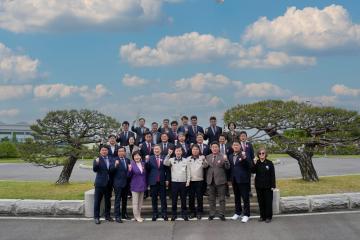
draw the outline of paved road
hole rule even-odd
[[[56,181],[60,173],[62,168],[59,167],[48,169],[41,168],[28,163],[21,164],[17,163],[9,164],[0,164],[0,179],[25,180],[45,180]],[[360,159],[351,159],[321,158],[314,158],[314,164],[320,176],[350,174],[360,173]],[[282,158],[280,164],[276,165],[276,178],[286,178],[301,177],[298,165],[296,160],[289,158]],[[94,173],[89,169],[84,169],[80,168],[78,163],[74,168],[71,181],[92,181],[94,177]]]
[[[360,235],[360,212],[348,212],[344,213],[334,213],[323,215],[289,216],[285,216],[275,217],[272,223],[269,224],[257,222],[257,219],[252,219],[246,225],[238,221],[229,221],[223,222],[216,220],[210,222],[206,220],[185,222],[184,221],[168,222],[155,222],[147,221],[141,224],[133,222],[127,222],[122,224],[110,223],[106,223],[96,226],[92,221],[70,220],[38,220],[0,219],[0,240],[20,240],[24,239],[29,240],[33,239],[40,240],[74,239],[81,240],[101,239],[112,240],[126,239],[167,240],[171,239],[178,240],[186,239],[193,240],[232,239],[243,239],[250,240],[254,239],[279,240],[283,239],[288,240],[308,240],[312,239],[321,240],[336,240],[340,239],[353,240],[358,240]]]

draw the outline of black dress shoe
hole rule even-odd
[[[262,218],[259,218],[258,221],[259,222],[261,222],[266,221]]]
[[[122,219],[131,220],[131,219],[128,215],[127,213],[126,213],[122,215]]]
[[[168,221],[168,217],[166,216],[161,217],[165,220],[163,221]]]
[[[123,222],[120,218],[116,218],[115,221],[118,223],[123,223]]]
[[[219,217],[221,221],[226,221],[226,219],[224,215],[220,215]]]
[[[187,216],[183,216],[184,221],[189,221],[189,218]]]
[[[100,222],[101,224],[100,219],[96,218],[95,220],[95,224],[100,224]]]
[[[173,216],[171,219],[171,221],[175,221],[177,218],[177,216]]]
[[[208,219],[210,221],[214,219],[214,216],[209,216]]]
[[[105,220],[110,222],[114,222],[114,219],[110,217],[106,217]]]
[[[196,217],[196,215],[197,214],[193,213],[191,215],[190,213],[189,219],[191,219]]]
[[[153,216],[152,219],[152,221],[156,221],[157,220],[157,216]]]
[[[267,223],[269,223],[273,220],[269,219],[266,219],[265,222]]]
[[[201,220],[202,219],[202,215],[200,214],[198,214],[197,217],[198,220]]]

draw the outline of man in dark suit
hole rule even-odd
[[[119,146],[125,146],[129,145],[129,139],[130,137],[134,137],[135,139],[135,134],[133,132],[129,131],[129,123],[128,121],[124,121],[122,124],[122,130],[118,136],[117,138],[117,142],[121,145]]]
[[[109,144],[107,145],[108,151],[108,156],[109,158],[113,158],[118,156],[117,153],[117,152],[119,148],[119,146],[117,144],[116,140],[116,136],[112,134],[110,136],[109,134],[108,141]]]
[[[235,213],[232,219],[235,220],[242,218],[242,222],[246,223],[249,219],[250,215],[250,198],[248,188],[249,190],[251,171],[250,164],[247,160],[245,155],[241,151],[241,146],[239,142],[234,142],[232,148],[233,146],[234,152],[229,155],[230,167],[228,174],[228,179],[232,184],[235,197]],[[244,203],[243,210],[241,204],[241,198]]]
[[[126,152],[124,147],[120,147],[118,151],[118,156],[113,159],[114,165],[113,173],[114,177],[113,181],[113,185],[115,192],[115,201],[114,205],[115,221],[119,223],[122,223],[121,217],[125,217],[126,219],[125,214],[127,215],[127,198],[129,189],[127,188],[128,182],[128,165],[130,162],[130,160],[125,158]],[[122,202],[122,207],[120,210],[120,202]]]
[[[186,140],[185,137],[184,132],[183,134],[182,132],[178,134],[178,140],[176,146],[177,147],[181,147],[182,151],[182,157],[185,158],[186,158],[191,155],[191,152],[189,144],[187,144],[185,140]]]
[[[154,145],[154,155],[150,156],[146,161],[146,167],[148,175],[148,183],[150,186],[150,192],[152,200],[152,208],[153,212],[152,221],[156,221],[158,217],[158,197],[160,197],[162,218],[166,221],[168,220],[167,213],[166,189],[168,186],[171,179],[170,176],[170,171],[168,167],[163,164],[164,158],[161,153],[161,147],[158,145]]]
[[[145,140],[140,146],[140,151],[142,158],[142,159],[146,159],[146,157],[153,155],[153,148],[155,144],[152,143],[152,134],[150,132],[146,132],[144,138],[145,136]]]
[[[196,137],[198,133],[200,133],[204,134],[204,131],[202,127],[197,125],[197,116],[192,116],[191,119],[191,125],[188,130],[188,140],[190,144],[192,144],[196,143]]]
[[[222,128],[216,125],[217,123],[216,117],[212,116],[211,118],[210,116],[210,125],[209,127],[205,129],[205,132],[204,139],[209,141],[207,142],[210,144],[215,141],[218,141],[219,138],[222,133]]]
[[[188,122],[188,118],[187,116],[183,116],[181,117],[182,125],[178,127],[178,133],[182,132],[184,133],[186,138],[186,141],[189,145],[188,136],[189,125]]]
[[[252,145],[248,140],[247,132],[245,131],[241,131],[239,134],[239,138],[241,146],[242,152],[246,152],[245,153],[246,158],[250,165],[252,167],[255,156],[254,150]],[[251,184],[249,184],[249,192],[250,196],[252,196],[251,189]]]
[[[178,140],[178,122],[176,121],[172,121],[171,124],[171,130],[169,134],[169,142],[170,142],[176,145],[176,144]]]
[[[174,144],[170,143],[168,140],[169,138],[167,133],[162,133],[161,136],[161,141],[160,145],[161,149],[161,155],[165,157],[168,153],[169,148],[170,149],[174,150],[175,147]]]
[[[100,224],[100,204],[103,197],[105,198],[105,219],[108,221],[112,221],[114,220],[110,217],[111,201],[110,202],[111,196],[109,190],[111,187],[110,176],[110,172],[114,166],[108,156],[108,148],[105,146],[100,146],[100,156],[93,161],[93,170],[96,174],[94,186],[95,186],[94,201],[94,214],[95,224]]]
[[[141,144],[144,140],[144,134],[150,130],[146,127],[145,126],[145,119],[143,118],[139,118],[139,126],[137,127],[134,126],[135,124],[135,120],[133,123],[133,127],[132,125],[131,130],[136,133],[136,145],[137,145]]]
[[[158,124],[157,122],[153,122],[152,125],[151,131],[152,139],[152,143],[155,145],[160,143],[161,141],[161,134],[158,130]]]

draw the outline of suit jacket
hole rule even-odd
[[[107,145],[108,151],[108,157],[110,158],[114,158],[118,156],[118,151],[119,147],[116,143],[114,150],[114,152],[112,152],[111,147],[110,145]]]
[[[142,162],[143,169],[142,173],[140,170],[135,162],[136,161],[131,161],[132,170],[131,171],[129,174],[129,175],[131,178],[130,187],[131,191],[138,192],[144,192],[146,189],[147,188],[146,173],[145,163]]]
[[[160,128],[157,130],[161,133],[165,133],[165,131],[168,135],[169,139],[168,140],[169,142],[174,144],[175,142],[176,139],[177,141],[177,133],[174,134],[171,128],[168,129],[168,132],[166,132],[166,130],[164,128]]]
[[[209,145],[205,144],[202,144],[203,148],[202,150],[201,147],[198,143],[200,150],[200,155],[202,155],[206,156],[212,153],[211,152]]]
[[[233,149],[232,149],[231,145],[227,144],[225,144],[225,154],[228,156],[233,153]],[[221,151],[221,147],[222,147],[220,143],[220,150],[218,151]],[[211,153],[211,148],[210,151]]]
[[[146,127],[143,128],[143,130],[141,130],[141,127],[136,127],[132,126],[131,129],[132,131],[136,133],[136,143],[137,145],[141,144],[144,140],[144,133],[149,132],[149,129]]]
[[[159,144],[161,141],[161,133],[157,131],[155,132],[151,132],[152,136],[152,143],[155,144]]]
[[[215,185],[221,185],[226,183],[227,181],[227,171],[230,167],[230,164],[228,160],[223,158],[223,155],[219,154],[216,155],[214,161],[214,154],[211,154],[205,157],[208,163],[207,177],[206,181],[209,186],[213,181],[214,180]]]
[[[230,168],[228,172],[228,178],[230,181],[234,181],[236,183],[250,183],[251,172],[251,168],[249,163],[246,159],[242,159],[241,157],[241,153],[239,153],[235,158],[235,164],[234,161],[234,154],[230,154],[229,156]]]
[[[196,128],[195,132],[194,133],[193,126],[191,125],[189,125],[188,134],[188,139],[189,143],[196,143],[196,136],[199,132],[204,134],[204,131],[202,127],[197,125]]]
[[[143,142],[139,147],[140,147],[140,152],[143,159],[145,159],[146,155],[153,155],[153,149],[154,145],[153,143],[149,143],[150,145],[150,149],[148,149],[147,144],[147,142]]]
[[[209,126],[205,131],[204,140],[209,140],[208,143],[210,144],[215,141],[219,142],[219,138],[222,133],[222,128],[218,126],[215,126],[215,134],[213,131],[211,127]]]
[[[111,185],[110,173],[114,167],[112,163],[111,158],[107,158],[109,159],[109,168],[107,168],[106,162],[102,156],[99,156],[99,163],[97,163],[95,159],[93,162],[93,170],[96,174],[94,185],[96,187],[107,187],[110,183]]]
[[[184,126],[182,125],[178,127],[177,133],[184,133],[186,138],[186,141],[189,145],[190,143],[188,137],[188,135],[189,125]]]
[[[239,141],[239,132],[235,131],[234,132],[228,131],[227,133],[226,131],[226,136],[227,142],[229,145],[233,145],[231,144],[235,141]]]
[[[181,146],[183,145],[179,142],[178,141],[176,146],[178,147],[178,146],[182,147],[182,149],[183,155],[182,153],[183,158],[186,158],[191,155],[191,152],[190,145],[186,143],[185,142],[185,146]]]
[[[166,156],[168,154],[168,150],[169,148],[174,150],[175,149],[175,145],[169,142],[168,141],[166,149],[163,148],[163,145],[165,144],[161,143],[159,144],[161,149],[161,156]],[[175,153],[171,154],[174,155],[174,154]]]
[[[132,157],[132,153],[136,151],[139,151],[140,149],[138,146],[134,145],[133,144],[133,148],[131,152],[130,150],[130,146],[128,145],[129,146],[125,146],[126,154],[126,158],[131,159],[129,160],[133,160]]]
[[[274,165],[271,161],[266,159],[263,163],[259,159],[253,167],[252,170],[256,175],[255,178],[255,187],[258,188],[276,188],[275,173]]]
[[[127,146],[129,143],[128,139],[131,137],[134,137],[135,139],[135,135],[134,132],[128,131],[127,130],[128,134],[127,139],[124,131],[122,131],[118,136],[116,141],[121,145],[119,146]]]
[[[255,157],[254,152],[254,151],[253,147],[251,143],[246,141],[245,146],[245,151],[241,146],[242,151],[244,150],[246,153],[247,160],[249,163],[251,167],[253,165],[253,161]]]
[[[165,181],[171,181],[170,171],[169,167],[168,167],[163,164],[164,158],[165,157],[160,156],[160,167],[158,167],[156,157],[155,155],[152,155],[146,163],[146,167],[148,174],[148,181],[149,185],[156,185],[158,177],[159,177],[160,183],[162,185],[163,185]]]
[[[128,178],[128,164],[130,164],[130,159],[124,158],[125,163],[118,157],[114,158],[112,160],[114,166],[113,171],[114,178],[113,179],[113,184],[114,188],[123,188],[126,186]],[[117,160],[121,161],[120,162],[118,166],[115,166],[115,161]]]

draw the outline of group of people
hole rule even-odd
[[[258,150],[255,158],[253,146],[247,139],[246,131],[237,132],[235,123],[229,123],[227,132],[217,125],[216,117],[210,117],[210,126],[204,130],[197,122],[197,116],[191,116],[189,125],[187,116],[182,116],[180,125],[175,121],[164,119],[161,128],[155,121],[151,125],[151,129],[145,128],[145,119],[140,117],[138,127],[132,126],[129,131],[130,124],[126,120],[122,124],[122,131],[117,135],[109,135],[107,144],[100,144],[99,157],[93,161],[93,170],[96,174],[95,183],[94,219],[96,224],[100,224],[100,202],[104,198],[105,205],[105,221],[114,221],[110,214],[112,193],[115,192],[114,214],[116,222],[121,223],[123,219],[131,219],[127,212],[127,202],[129,193],[131,192],[133,214],[136,221],[142,222],[141,211],[143,199],[147,197],[149,188],[152,204],[152,221],[156,221],[160,217],[168,222],[167,199],[168,191],[172,202],[172,210],[171,221],[175,221],[178,217],[177,204],[179,196],[181,203],[181,216],[186,222],[191,218],[201,219],[204,213],[203,208],[203,197],[207,194],[210,208],[208,219],[213,220],[216,215],[216,200],[219,199],[218,217],[225,222],[225,204],[228,187],[228,183],[232,185],[235,198],[235,209],[232,220],[240,219],[244,223],[248,221],[250,214],[251,174],[255,173],[255,185],[260,211],[260,221],[270,222],[272,218],[272,191],[275,187],[275,171],[272,162],[268,160],[266,150],[262,148]],[[160,212],[157,204],[160,198]],[[208,140],[209,144],[205,144],[203,140]]]

